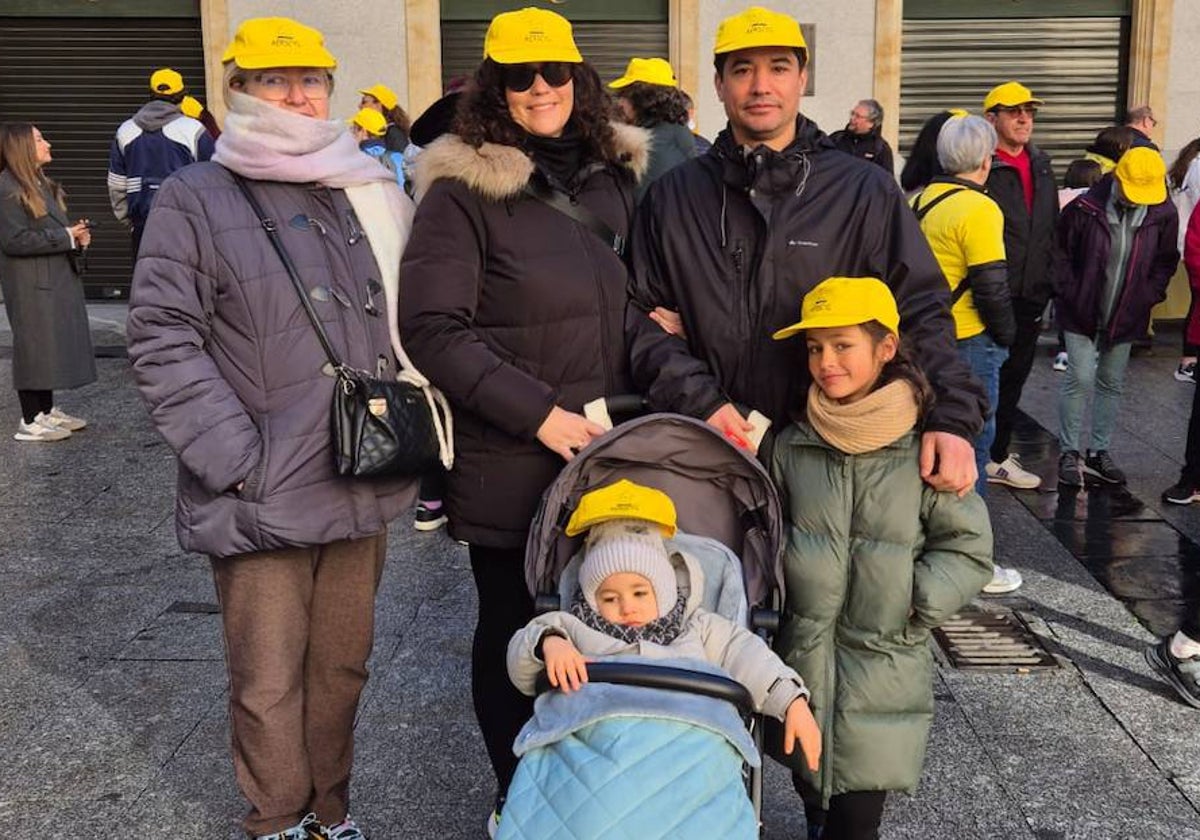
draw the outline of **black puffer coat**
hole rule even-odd
[[[1026,147],[1031,157],[1034,193],[1032,213],[1026,205],[1020,175],[1015,168],[996,157],[986,184],[987,193],[1001,206],[1005,220],[1005,246],[1009,285],[1012,299],[1023,299],[1044,305],[1052,295],[1060,257],[1055,240],[1055,231],[1059,214],[1056,182],[1049,157],[1031,144]]]
[[[774,341],[771,333],[798,320],[802,296],[829,276],[873,276],[886,282],[897,299],[903,337],[932,382],[937,400],[925,427],[970,439],[981,429],[986,397],[957,351],[947,283],[896,182],[878,167],[836,151],[815,124],[800,116],[795,141],[781,153],[760,146],[747,155],[737,147],[728,129],[720,133],[710,153],[681,165],[657,180],[641,203],[632,242],[633,298],[628,321],[632,371],[638,388],[647,392],[653,407],[705,419],[728,400],[761,411],[780,429],[801,405],[811,381],[802,340]],[[658,304],[680,312],[688,340],[668,335],[644,314]]]
[[[627,278],[625,264],[595,233],[522,191],[531,178],[544,178],[519,148],[487,144],[477,151],[452,135],[432,143],[417,159],[415,179],[419,204],[412,235],[401,266],[401,335],[414,364],[451,400],[454,412],[456,458],[446,499],[452,536],[490,548],[522,547],[541,494],[563,466],[563,459],[536,440],[537,430],[555,405],[577,413],[591,399],[629,391],[623,327]],[[648,148],[644,130],[620,125],[618,137],[633,158],[630,169],[597,164],[583,169],[573,196],[620,235],[628,235],[636,176],[644,172]]]

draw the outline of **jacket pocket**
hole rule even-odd
[[[267,488],[267,481],[270,447],[269,419],[265,414],[258,418],[257,424],[261,440],[261,452],[258,462],[244,480],[243,487],[237,495],[244,501],[259,502],[265,497]]]
[[[35,287],[39,289],[48,291],[54,289],[54,284],[50,269],[50,264],[53,258],[41,257],[35,257],[27,261],[33,263],[35,267]]]

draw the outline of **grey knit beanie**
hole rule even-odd
[[[637,574],[649,580],[655,593],[659,618],[672,611],[678,597],[675,570],[671,563],[661,528],[657,525],[636,519],[615,519],[593,526],[589,531],[585,547],[585,556],[579,572],[579,583],[584,599],[592,609],[597,609],[596,593],[601,583],[611,575],[624,572]]]

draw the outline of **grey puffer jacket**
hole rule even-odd
[[[659,659],[691,658],[718,665],[749,690],[757,711],[781,721],[793,700],[809,696],[801,677],[791,667],[787,667],[755,633],[699,606],[704,592],[703,573],[698,563],[688,554],[680,552],[673,555],[678,577],[681,570],[686,574],[687,593],[682,633],[667,646],[646,642],[630,644],[591,628],[571,613],[559,611],[538,616],[512,638],[508,647],[507,664],[510,679],[522,693],[533,696],[536,679],[546,665],[536,654],[539,644],[547,633],[566,637],[587,657],[641,656]]]
[[[276,548],[313,546],[376,534],[413,501],[416,484],[409,480],[365,481],[342,478],[333,473],[329,413],[334,379],[322,371],[327,359],[278,256],[230,172],[214,162],[183,168],[163,184],[148,222],[132,284],[127,334],[134,375],[156,425],[180,459],[176,522],[182,547],[220,557]],[[396,371],[382,299],[372,301],[367,282],[380,276],[372,251],[344,191],[311,184],[249,182],[267,215],[279,221],[279,233],[341,360],[357,368],[384,373]],[[377,302],[375,316],[364,305]]]

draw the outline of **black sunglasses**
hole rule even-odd
[[[556,88],[564,85],[572,79],[571,64],[566,62],[545,62],[541,63],[530,63],[502,65],[502,80],[505,88],[518,93],[527,91],[534,84],[536,76],[540,75],[549,86]]]

